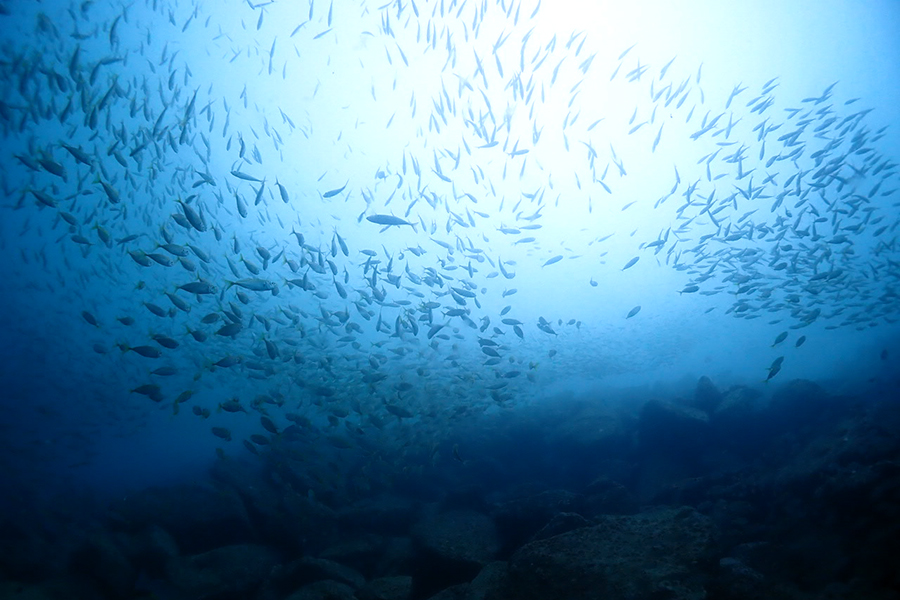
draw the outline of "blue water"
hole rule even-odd
[[[586,477],[585,468],[568,464],[571,439],[556,419],[577,421],[583,402],[606,415],[635,415],[649,398],[691,396],[699,376],[707,375],[722,389],[744,384],[767,399],[777,384],[808,378],[834,394],[880,394],[896,381],[900,308],[898,81],[900,12],[894,2],[613,3],[545,2],[154,2],[3,3],[0,77],[0,257],[0,470],[10,506],[84,493],[104,503],[153,486],[202,480],[221,461],[263,465],[272,445],[290,438],[289,455],[302,458],[309,492],[325,498],[357,498],[372,490],[411,488],[427,496],[461,483],[445,471],[465,465],[472,481],[522,482],[535,469],[560,488]],[[178,287],[199,282],[209,287],[197,295]]]

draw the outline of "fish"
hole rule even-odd
[[[243,325],[239,322],[234,322],[225,325],[221,327],[215,332],[218,336],[235,338],[243,329]]]
[[[60,145],[69,152],[72,157],[78,162],[85,165],[90,166],[92,165],[92,160],[90,156],[86,153],[79,147],[75,147],[65,143],[66,142],[61,142]]]
[[[155,402],[160,402],[164,399],[162,393],[160,386],[156,384],[144,384],[131,389],[130,392],[146,396]]]
[[[587,31],[561,38],[544,26],[519,31],[519,3],[434,3],[420,14],[418,0],[365,9],[354,20],[310,1],[306,23],[291,23],[291,44],[277,43],[282,2],[248,2],[257,29],[213,32],[224,23],[214,11],[203,15],[212,57],[202,65],[175,50],[199,34],[201,12],[118,10],[104,17],[79,2],[66,18],[66,32],[50,14],[0,48],[0,76],[6,82],[0,126],[20,143],[9,154],[21,177],[4,178],[3,255],[24,288],[51,300],[39,310],[70,317],[75,344],[60,330],[60,361],[83,350],[98,367],[115,358],[114,384],[166,401],[195,376],[198,402],[186,414],[208,419],[216,388],[251,395],[219,404],[246,449],[265,458],[268,449],[318,438],[356,458],[360,474],[379,477],[373,456],[395,457],[399,467],[416,454],[416,440],[440,428],[442,414],[456,420],[525,402],[562,372],[561,354],[595,360],[598,319],[575,293],[585,281],[610,307],[627,292],[610,280],[619,259],[605,242],[618,232],[616,247],[633,256],[620,270],[629,270],[652,249],[656,269],[669,271],[661,302],[699,302],[715,294],[721,314],[781,323],[778,348],[799,328],[869,330],[897,320],[895,210],[897,159],[878,139],[889,135],[831,85],[794,102],[776,77],[748,95],[743,83],[707,96],[700,86],[702,69],[674,59],[653,68],[634,46],[623,51],[602,82],[587,72],[603,54]],[[392,418],[416,420],[409,448],[385,454],[376,445],[402,431]],[[408,225],[427,236],[426,249],[395,230],[374,247],[369,222],[381,228]],[[418,85],[415,64],[440,54],[444,64],[433,86]],[[584,314],[534,318],[535,298],[554,311],[567,295]],[[354,87],[342,65],[358,63],[363,72],[389,73]],[[281,93],[301,81],[302,108],[277,107]],[[653,175],[661,186],[657,200],[633,195],[641,179]],[[549,106],[562,109],[553,139],[542,135]],[[317,480],[315,454],[304,464],[304,477]],[[625,106],[600,102],[608,94],[634,99]],[[375,122],[409,140],[378,137]],[[475,362],[465,358],[476,342],[482,351]],[[336,177],[348,177],[342,188],[329,189]],[[549,368],[537,365],[542,356],[558,361]],[[565,259],[555,273],[537,271]],[[769,367],[769,380],[783,368],[780,362]],[[669,224],[655,236],[652,223]],[[334,487],[318,480],[310,489]],[[441,407],[427,405],[436,393]]]
[[[95,180],[100,183],[106,195],[108,200],[113,204],[119,204],[121,200],[120,196],[117,190],[112,186],[101,179],[99,177]]]
[[[237,286],[252,291],[261,292],[277,290],[277,285],[272,281],[256,278],[250,279],[243,279],[235,281],[225,280],[227,285],[226,288],[227,289],[233,286]]]
[[[265,181],[238,170],[232,170],[231,173],[234,177],[245,181],[257,183],[262,183]]]
[[[200,214],[196,211],[188,204],[179,199],[177,201],[181,207],[184,215],[189,224],[197,231],[202,233],[206,231],[206,225]]]
[[[403,219],[391,215],[377,214],[366,216],[367,221],[377,224],[387,226],[395,226],[408,225],[415,229],[415,225]]]
[[[327,191],[322,194],[323,198],[331,198],[340,194],[343,192],[349,183],[349,181],[342,186],[342,187],[334,189]]]
[[[243,218],[247,218],[248,214],[248,210],[245,203],[239,194],[235,193],[235,197],[236,205],[239,215]]]
[[[120,348],[124,352],[132,351],[141,356],[147,358],[156,359],[161,357],[162,355],[161,351],[157,348],[145,345],[133,347],[128,347],[130,346],[120,344]]]
[[[174,349],[178,348],[180,344],[172,338],[162,334],[154,334],[149,337],[155,341],[161,346],[168,349]]]
[[[241,405],[240,401],[236,398],[232,398],[218,404],[218,412],[226,412],[233,413],[242,412],[247,413],[246,409]]]
[[[175,375],[178,373],[178,368],[171,366],[165,366],[152,370],[150,373],[157,376],[167,377]]]
[[[552,257],[546,261],[540,266],[545,267],[549,265],[554,264],[562,260],[563,256],[561,255],[557,255]]]
[[[260,422],[264,429],[268,431],[273,434],[278,435],[279,431],[276,425],[272,419],[264,415],[260,417]]]
[[[776,376],[780,372],[784,357],[782,356],[775,359],[772,363],[768,369],[768,373],[767,378],[763,381],[766,383]]]
[[[215,436],[226,441],[232,441],[232,435],[230,430],[226,428],[220,427],[212,427],[211,430],[214,436]]]
[[[278,187],[280,196],[284,204],[290,204],[290,199],[288,193],[286,189],[280,182],[276,180],[276,186]]]
[[[229,368],[234,366],[243,362],[243,358],[240,356],[235,356],[231,355],[222,358],[215,362],[211,363],[212,366],[216,366],[224,368]]]

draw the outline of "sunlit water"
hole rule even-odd
[[[436,449],[447,458],[462,426],[476,426],[483,414],[512,413],[571,394],[616,400],[621,389],[688,390],[700,375],[761,388],[792,378],[814,378],[842,392],[883,380],[895,369],[898,302],[897,116],[900,13],[892,2],[608,3],[550,2],[233,3],[5,3],[2,61],[2,307],[3,467],[24,484],[89,483],[116,493],[197,474],[220,454],[248,456],[266,414],[280,430],[307,418],[310,443],[331,458],[336,449],[394,456],[399,468],[426,465]],[[195,295],[176,289],[199,278],[216,286],[216,294]],[[384,229],[365,217],[389,214],[411,223]],[[215,334],[229,322],[242,324],[233,338]],[[125,350],[143,345],[159,351],[160,359]],[[227,356],[241,359],[229,369],[211,366]],[[231,413],[219,406],[235,397],[243,410]],[[203,220],[202,232],[187,222],[189,210]],[[153,335],[170,337],[178,347],[164,347]],[[155,252],[172,267],[146,258]]]

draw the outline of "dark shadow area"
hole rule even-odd
[[[216,463],[206,481],[147,489],[109,503],[71,492],[63,498],[7,498],[0,536],[0,572],[3,598],[161,598],[290,600],[337,598],[366,600],[473,599],[713,598],[726,599],[899,598],[900,578],[900,401],[889,388],[874,388],[855,396],[833,395],[815,383],[794,379],[768,396],[742,385],[721,390],[705,377],[687,397],[567,397],[514,412],[483,416],[435,448],[322,448],[321,432],[295,427],[274,435],[248,460],[225,456]]]

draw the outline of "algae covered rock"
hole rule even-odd
[[[549,598],[564,598],[568,600],[630,600],[656,597],[683,600],[699,600],[705,597],[704,581],[697,563],[707,560],[714,538],[714,527],[709,518],[688,509],[668,509],[628,516],[604,516],[597,519],[597,525],[577,529],[554,537],[529,543],[518,550],[510,559],[509,574],[509,593],[520,600],[543,600]]]

